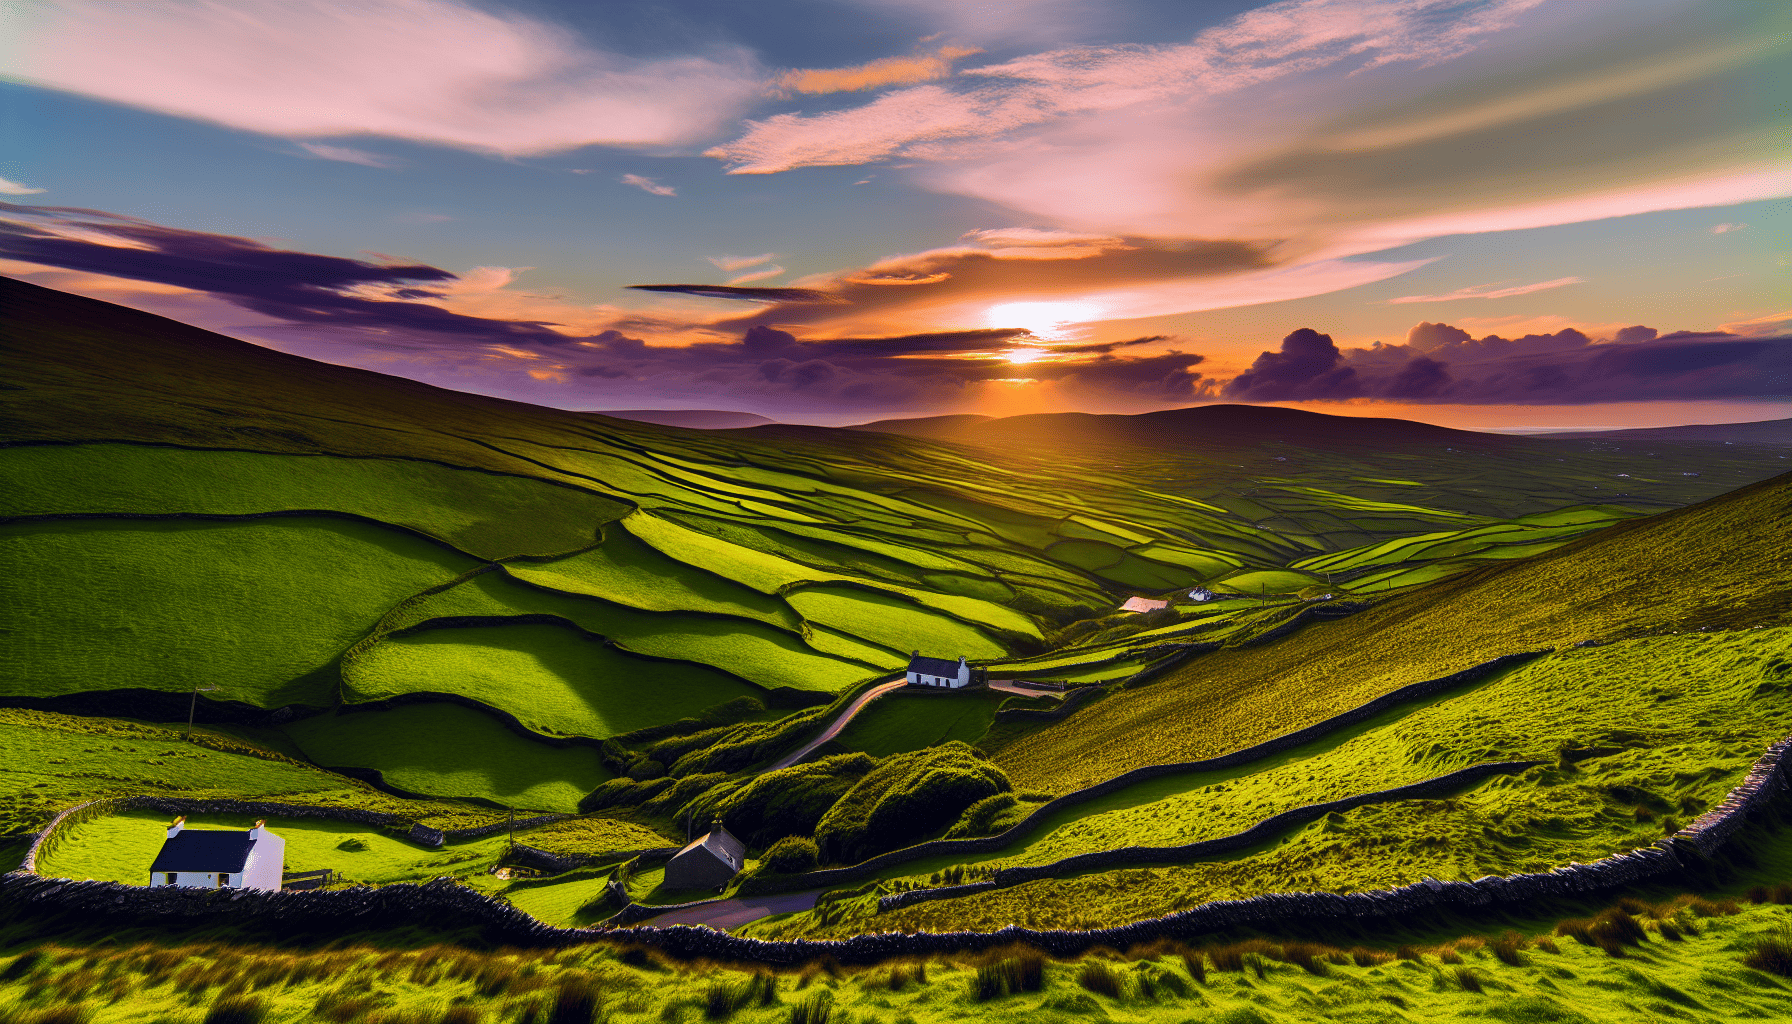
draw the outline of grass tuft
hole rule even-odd
[[[225,996],[217,1001],[204,1017],[204,1024],[261,1024],[269,1012],[266,1000],[251,996]]]
[[[1743,962],[1748,967],[1785,977],[1792,977],[1792,927],[1782,927],[1778,932],[1756,938],[1752,949],[1743,957]]]
[[[1453,973],[1454,978],[1458,986],[1465,991],[1479,993],[1483,991],[1483,984],[1473,968],[1459,965]]]
[[[1116,999],[1122,998],[1124,991],[1124,977],[1103,960],[1088,960],[1080,967],[1075,979],[1079,985],[1090,992]]]

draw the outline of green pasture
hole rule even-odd
[[[862,587],[814,585],[786,593],[786,601],[808,620],[898,651],[919,650],[950,658],[963,655],[974,660],[993,659],[1007,653],[1000,645],[975,627],[929,610],[919,604]]]
[[[1007,695],[988,690],[970,690],[962,693],[910,694],[899,691],[871,703],[855,717],[833,742],[849,750],[862,751],[876,757],[938,745],[954,740],[975,746],[993,722],[996,709]]]
[[[1125,690],[1057,725],[1028,733],[992,753],[1020,788],[1075,789],[1145,764],[1205,758],[1316,722],[1408,683],[1444,676],[1507,654],[1695,628],[1736,629],[1792,622],[1792,570],[1758,525],[1792,519],[1792,478],[1778,478],[1677,512],[1621,523],[1537,557],[1486,566],[1389,598],[1344,619],[1315,622],[1271,644],[1198,654],[1145,687]]]
[[[454,703],[404,704],[387,710],[326,713],[286,724],[283,729],[314,763],[329,766],[377,769],[386,783],[409,792],[449,798],[474,797],[521,809],[574,812],[580,797],[614,775],[601,765],[596,749],[586,746],[559,747],[526,739],[485,713]]]
[[[0,474],[10,485],[0,497],[0,516],[123,514],[152,515],[245,515],[296,510],[338,512],[416,530],[486,560],[523,554],[543,555],[584,548],[595,541],[601,524],[621,517],[629,508],[602,495],[526,477],[453,468],[419,460],[286,455],[139,445],[98,444],[0,447]]]
[[[634,822],[601,817],[580,817],[561,821],[527,831],[519,836],[520,841],[534,847],[556,853],[602,855],[625,851],[634,851],[684,845],[680,838],[664,836],[645,826]]]
[[[378,884],[426,881],[442,875],[472,875],[494,864],[503,853],[507,840],[504,833],[432,850],[366,825],[318,819],[267,817],[269,831],[285,840],[285,870],[291,872],[331,868],[353,883]],[[164,843],[170,817],[157,811],[134,811],[92,819],[73,826],[39,866],[40,875],[144,885],[149,882],[149,868]],[[188,828],[248,829],[258,816],[228,815],[188,815]]]
[[[552,590],[585,595],[646,612],[703,612],[749,618],[794,631],[799,620],[780,600],[720,576],[693,567],[664,554],[618,526],[608,528],[602,545],[593,550],[550,561],[519,561],[506,564],[505,571],[520,580]]]
[[[0,833],[35,832],[61,809],[99,797],[142,794],[225,795],[250,798],[282,795],[303,802],[336,802],[357,799],[361,785],[307,765],[182,743],[178,729],[107,719],[86,718],[19,709],[0,709]]]
[[[1230,574],[1211,584],[1213,589],[1251,596],[1266,595],[1283,595],[1295,593],[1307,587],[1324,582],[1323,578],[1305,573],[1285,570],[1264,570],[1260,571],[1244,571]]]
[[[1496,778],[1449,802],[1457,816],[1440,815],[1430,801],[1410,801],[1360,813],[1377,828],[1438,837],[1423,872],[1444,878],[1545,870],[1572,861],[1586,862],[1649,843],[1718,804],[1771,742],[1792,734],[1792,626],[1724,634],[1685,634],[1561,652],[1485,681],[1382,713],[1375,718],[1259,761],[1234,768],[1158,777],[1053,813],[1034,831],[1003,850],[963,861],[945,858],[889,869],[887,877],[924,877],[956,862],[993,867],[1050,863],[1074,855],[1128,846],[1173,846],[1234,834],[1285,810],[1422,781],[1485,761],[1544,761],[1523,775]],[[1380,852],[1362,831],[1351,844],[1354,869],[1366,888],[1400,884],[1417,840]],[[1249,895],[1239,867],[1233,866],[1229,893]],[[1268,874],[1257,891],[1275,891],[1287,878]]]
[[[526,615],[553,616],[643,655],[711,666],[766,688],[786,687],[828,691],[841,690],[878,671],[877,666],[815,649],[794,632],[768,626],[757,620],[707,613],[645,612],[593,597],[571,595],[518,584],[499,573],[485,573],[410,605],[386,624],[390,627],[455,628],[438,620],[462,618],[499,619]]]
[[[477,561],[410,534],[353,520],[317,516],[224,522],[92,519],[17,523],[0,526],[0,560],[10,569],[0,587],[0,616],[11,633],[0,649],[0,694],[40,696],[131,687],[186,692],[196,684],[219,688],[210,696],[266,707],[294,704],[327,706],[336,700],[334,662],[345,649],[365,635],[389,608],[420,590],[442,583],[477,565]]]
[[[559,927],[589,926],[615,912],[620,907],[606,907],[600,913],[586,910],[587,906],[597,902],[601,907],[607,888],[608,874],[601,877],[589,877],[544,885],[520,886],[513,885],[499,891],[503,898],[518,909],[547,924]]]
[[[511,714],[531,730],[550,735],[576,735],[600,738],[692,715],[733,698],[763,692],[737,678],[702,665],[632,656],[561,625],[514,624],[433,630],[382,640],[343,667],[344,686],[351,702],[377,701],[408,693],[444,693],[466,697]]]

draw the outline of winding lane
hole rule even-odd
[[[773,764],[767,771],[773,771],[789,767],[800,762],[821,746],[836,737],[864,707],[874,700],[907,686],[906,676],[891,682],[880,685],[869,690],[854,701],[817,738]]]

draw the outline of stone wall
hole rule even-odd
[[[962,885],[904,891],[879,899],[880,913],[925,901],[951,898],[1021,884],[1043,878],[1060,878],[1095,871],[1150,864],[1184,863],[1217,854],[1243,849],[1266,841],[1291,828],[1315,821],[1330,813],[1342,812],[1373,803],[1443,797],[1495,775],[1519,773],[1544,762],[1534,761],[1487,762],[1413,784],[1295,808],[1264,819],[1249,828],[1227,836],[1168,847],[1123,847],[1069,857],[1046,865],[1019,866],[1001,869],[990,880]]]
[[[1431,696],[1513,666],[1548,652],[1538,651],[1503,656],[1450,675],[1405,686],[1319,723],[1225,755],[1199,761],[1146,766],[1045,803],[1011,828],[992,836],[953,840],[935,840],[883,854],[856,865],[790,875],[756,875],[741,887],[743,896],[795,889],[832,888],[867,879],[888,867],[910,861],[944,855],[960,856],[995,852],[1032,833],[1054,812],[1105,796],[1139,782],[1170,775],[1235,767],[1284,751],[1362,721],[1404,702]]]
[[[286,929],[411,925],[449,928],[480,927],[491,942],[532,947],[558,947],[599,940],[650,945],[675,958],[794,965],[828,956],[843,964],[875,963],[890,958],[985,950],[1021,942],[1056,956],[1075,956],[1099,945],[1121,949],[1161,939],[1187,938],[1237,925],[1269,925],[1298,920],[1402,916],[1447,909],[1487,907],[1602,892],[1655,877],[1715,853],[1751,813],[1783,794],[1787,784],[1783,764],[1792,739],[1774,744],[1720,807],[1655,846],[1546,872],[1454,882],[1431,879],[1397,889],[1352,894],[1286,893],[1206,904],[1178,913],[1103,930],[1035,930],[1011,926],[996,932],[876,933],[840,940],[765,941],[699,927],[557,928],[540,923],[511,905],[443,878],[427,884],[325,891],[226,890],[136,886],[48,879],[20,870],[0,876],[0,906],[139,924],[166,923],[170,918],[207,919],[208,923],[265,923],[277,920]]]

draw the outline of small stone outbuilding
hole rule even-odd
[[[718,818],[709,832],[682,848],[666,865],[662,887],[670,890],[719,888],[725,885],[746,865],[746,850],[743,843],[727,831]]]
[[[167,837],[150,870],[149,886],[281,889],[284,869],[284,840],[267,830],[264,820],[247,830],[187,829],[184,816],[175,820],[167,830]]]

